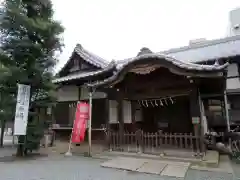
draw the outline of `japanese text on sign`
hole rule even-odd
[[[30,94],[30,86],[21,84],[18,84],[18,89],[17,100],[15,116],[14,129],[14,135],[26,135],[26,130],[28,119],[29,102]]]

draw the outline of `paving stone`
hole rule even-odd
[[[137,168],[137,172],[140,172],[154,174],[160,174],[162,171],[167,165],[166,163],[161,163],[161,161],[152,161],[154,160],[147,162],[142,165],[138,170]]]
[[[163,176],[169,176],[173,177],[184,178],[187,171],[189,167],[190,166],[185,166],[173,165],[169,165],[171,164],[167,165],[164,169],[161,174]]]
[[[101,164],[102,167],[106,167],[113,168],[122,169],[126,170],[135,171],[139,168],[145,163],[148,161],[144,159],[129,158],[125,158],[119,157],[120,158],[113,159],[108,161]]]

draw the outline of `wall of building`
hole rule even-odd
[[[58,103],[54,109],[54,118],[55,123],[65,127],[72,126],[75,117],[76,103],[79,99],[80,96],[80,100],[89,100],[89,90],[83,87],[79,90],[78,86],[66,85],[62,87],[58,89],[57,94],[57,99]],[[96,92],[94,93],[93,94],[93,109],[92,109],[94,113],[92,117],[92,124],[93,128],[99,127],[106,122],[106,115],[105,111],[106,107],[105,102],[106,94],[102,92]]]
[[[57,101],[60,102],[73,101],[77,101],[78,99],[78,87],[76,86],[72,86],[68,85],[70,86],[64,86],[58,89],[57,94]]]
[[[230,121],[233,122],[240,122],[240,96],[236,93],[239,93],[240,91],[240,83],[239,68],[238,64],[234,63],[229,65],[228,70],[227,88],[229,104],[228,109],[229,107],[229,113]]]
[[[115,124],[119,123],[117,117],[117,112],[118,104],[116,100],[109,100],[109,123],[111,124]],[[123,103],[123,119],[124,123],[128,124],[131,123],[132,123],[132,103],[133,102],[124,100]]]
[[[81,90],[81,100],[85,100],[89,99],[89,90],[86,88],[82,87]],[[106,93],[97,91],[92,94],[93,99],[101,99],[106,98],[107,94],[106,96]]]
[[[231,11],[230,10],[229,17],[229,31],[228,29],[229,34],[228,34],[229,36],[240,35],[240,8],[236,8],[238,9],[235,9]]]
[[[79,91],[78,86],[67,85],[58,89],[57,94],[57,101],[59,102],[76,101],[79,99]],[[80,91],[80,100],[85,100],[89,99],[89,92],[87,88],[82,87]],[[99,99],[106,98],[106,94],[102,92],[94,92],[93,95],[93,99]]]
[[[228,92],[233,92],[240,91],[240,81],[239,74],[238,65],[236,63],[232,63],[234,64],[230,64],[228,67],[227,80],[227,87],[226,87]]]
[[[229,109],[230,107],[229,112],[230,121],[233,122],[238,122],[239,124],[240,120],[240,96],[238,95],[230,95],[229,97],[228,95],[229,102],[229,106],[230,104]]]

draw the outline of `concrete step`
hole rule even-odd
[[[205,165],[201,164],[203,165],[193,165],[189,168],[196,170],[205,171],[218,172],[222,172],[226,173],[233,174],[233,171],[230,159],[229,158],[227,155],[223,155],[219,156],[219,161],[217,166],[216,168],[216,163],[215,165],[214,163],[215,167],[209,167],[213,165],[213,161],[211,159],[210,163],[211,162],[210,164],[206,163]]]
[[[219,163],[219,152],[211,150],[208,150],[202,160],[200,164],[199,164],[200,166],[213,167],[215,168],[218,167]]]

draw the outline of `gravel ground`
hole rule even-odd
[[[100,167],[100,163],[104,161],[99,159],[92,159],[84,157],[66,157],[66,158],[58,156],[58,157],[47,157],[35,160],[20,161],[10,162],[4,162],[0,163],[0,179],[9,180],[147,180],[177,180],[176,178],[164,177],[159,176],[155,175],[150,175],[141,173],[129,172],[120,170],[105,168]],[[185,180],[238,180],[233,175],[221,173],[214,173],[197,171],[193,170],[189,170],[186,176]],[[236,166],[236,169],[240,168]]]

